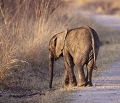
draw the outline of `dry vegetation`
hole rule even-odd
[[[0,5],[0,61],[0,91],[8,90],[13,89],[17,91],[17,92],[22,90],[31,89],[44,89],[48,88],[48,44],[49,40],[53,35],[66,29],[78,27],[86,24],[94,28],[98,33],[100,37],[101,41],[101,47],[97,63],[98,63],[99,72],[100,71],[105,68],[109,64],[118,58],[120,54],[120,39],[119,34],[120,32],[110,28],[104,27],[101,26],[95,23],[94,21],[79,14],[76,14],[73,10],[73,6],[72,9],[71,9],[69,4],[60,0],[1,0]],[[55,78],[53,86],[58,88],[58,85],[61,86],[62,77],[64,70],[63,61],[60,59],[55,65]],[[94,76],[96,73],[95,71]]]
[[[40,83],[38,84],[38,80],[39,80],[39,82],[43,81],[43,79],[46,79],[46,77],[43,77],[47,75],[46,73],[43,72],[47,71],[48,67],[48,53],[47,52],[49,51],[47,49],[48,42],[51,35],[54,35],[57,30],[57,28],[61,28],[60,32],[62,30],[62,27],[58,27],[62,25],[58,25],[56,28],[57,23],[61,23],[61,18],[58,18],[59,16],[62,16],[61,12],[59,12],[60,6],[62,5],[62,2],[59,1],[56,1],[54,2],[54,0],[15,0],[14,2],[13,0],[2,0],[0,3],[1,3],[1,6],[0,6],[0,52],[2,53],[0,54],[0,84],[3,86],[20,86],[21,87],[27,87],[29,83],[29,87],[34,87],[34,85],[36,85],[35,87],[39,87]],[[35,78],[35,81],[32,82],[32,79]],[[58,14],[54,15],[55,13],[54,12],[56,12]],[[56,18],[56,15],[58,15],[58,17]],[[57,22],[57,20],[60,21],[60,22]],[[56,12],[57,9],[58,13]],[[51,18],[54,18],[54,19],[51,19]],[[36,78],[38,76],[38,78]],[[33,82],[35,82],[34,84]]]

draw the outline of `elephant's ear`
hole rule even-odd
[[[64,48],[65,39],[67,34],[67,30],[58,34],[57,35],[56,48],[56,57],[58,58],[61,54],[63,51],[62,51]]]

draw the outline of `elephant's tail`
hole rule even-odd
[[[91,38],[92,36],[91,40],[92,38],[92,43],[93,55],[94,62],[93,65],[93,69],[96,70],[97,70],[96,62],[97,54],[96,53],[95,40],[94,34],[98,34],[94,31],[96,30],[93,30],[93,29],[89,27],[89,28],[91,32]]]
[[[94,57],[93,55],[94,60],[93,69],[96,70],[97,70],[96,62],[96,58],[95,45],[95,41],[93,35],[92,36],[92,42],[93,48],[92,46],[93,50],[93,53]]]

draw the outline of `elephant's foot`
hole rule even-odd
[[[65,88],[68,87],[66,88],[70,87],[74,87],[77,86],[77,82],[75,76],[74,76],[71,81],[69,78],[70,77],[66,77],[64,80],[64,83],[63,84]]]
[[[78,87],[85,87],[87,85],[86,81],[80,81],[78,85]]]
[[[67,75],[64,79],[63,85],[66,87],[68,87],[69,83],[69,77]]]
[[[73,82],[75,83],[71,83],[70,82],[69,87],[73,87],[77,86],[77,82]]]
[[[74,75],[73,80],[70,80],[69,87],[73,87],[77,86],[77,81]]]
[[[64,88],[68,88],[69,86],[69,82],[65,82],[64,80],[63,87]]]
[[[85,84],[78,84],[78,87],[85,87],[86,86],[86,82]]]
[[[87,85],[85,86],[90,87],[94,85],[90,82],[87,82]]]
[[[69,88],[77,86],[77,82],[73,83],[71,83],[67,84],[69,83],[64,83],[64,88]]]

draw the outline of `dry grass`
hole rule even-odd
[[[1,51],[0,58],[0,84],[7,86],[16,86],[29,87],[33,87],[35,86],[33,85],[37,85],[35,87],[39,87],[42,88],[36,84],[39,84],[38,83],[37,79],[41,80],[39,82],[43,81],[45,75],[48,75],[44,73],[48,68],[48,58],[48,52],[47,48],[50,35],[51,36],[56,32],[57,28],[55,28],[58,22],[52,22],[54,23],[51,27],[51,19],[53,16],[55,21],[54,12],[58,11],[59,12],[55,15],[61,15],[60,11],[59,13],[60,5],[62,5],[63,4],[59,1],[54,2],[53,0],[44,1],[40,0],[21,0],[17,1],[7,0],[5,1],[3,0],[2,4],[0,7],[0,53]],[[62,24],[58,26],[58,27],[63,25]],[[58,19],[62,19],[60,18],[55,18]],[[52,32],[53,34],[50,33]]]

